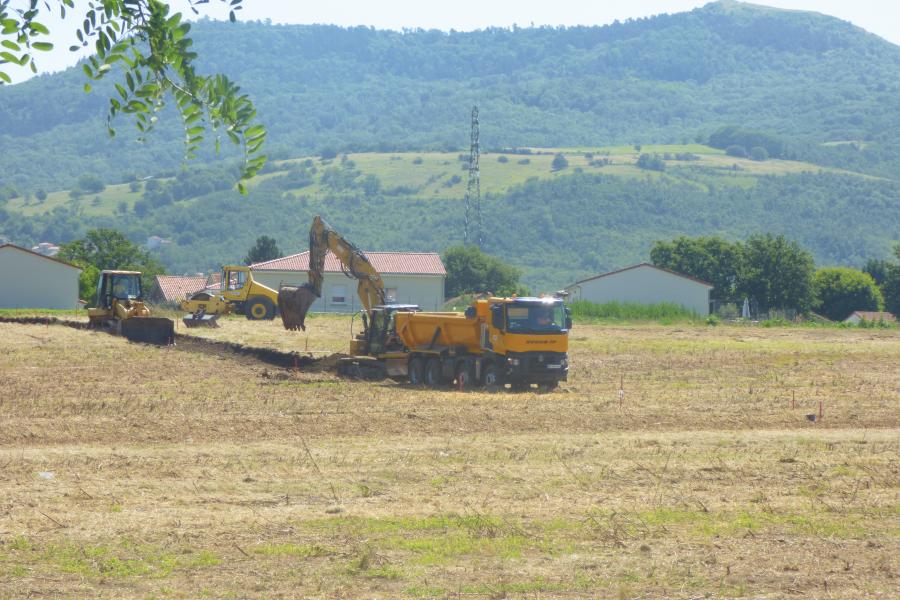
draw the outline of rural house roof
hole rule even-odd
[[[189,276],[157,275],[155,283],[159,291],[159,295],[166,302],[180,301],[190,294],[205,289],[207,280],[206,276]]]
[[[587,278],[576,282],[569,287],[577,286],[586,282],[618,274],[627,271],[643,267],[647,267],[685,279],[689,280],[710,288],[714,287],[712,284],[696,278],[648,263],[644,262],[617,270]]]
[[[81,271],[82,269],[77,266],[59,259],[36,252],[32,250],[9,243],[0,244],[0,250],[7,248],[18,250],[36,256]]]
[[[446,276],[446,271],[440,257],[437,253],[387,252],[364,252],[365,255],[377,271],[382,274],[405,274]],[[301,271],[305,272],[309,270],[309,250],[300,253],[251,265],[251,270],[266,271]],[[340,261],[330,251],[326,254],[325,267],[325,272],[342,272]]]
[[[883,321],[886,322],[895,322],[896,318],[891,312],[867,311],[855,311],[844,321],[847,321],[855,316],[862,320],[873,322]]]

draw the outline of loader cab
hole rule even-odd
[[[141,273],[132,271],[109,271],[103,270],[100,275],[97,292],[97,308],[110,310],[114,300],[125,302],[136,300],[142,300]]]

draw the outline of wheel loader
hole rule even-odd
[[[89,323],[90,328],[104,329],[133,341],[164,345],[172,344],[174,340],[174,322],[170,319],[151,316],[150,308],[143,297],[140,271],[103,270],[100,274],[97,292],[97,306],[88,309]]]
[[[339,370],[342,374],[363,378],[390,377],[432,387],[454,384],[462,390],[481,386],[493,392],[508,385],[514,390],[524,390],[536,384],[548,390],[556,388],[568,375],[568,333],[572,326],[571,316],[561,297],[494,297],[476,300],[465,312],[423,312],[415,305],[387,304],[381,276],[361,251],[316,216],[310,231],[310,259],[309,282],[299,287],[283,287],[278,294],[284,327],[290,330],[305,329],[305,315],[321,293],[326,252],[331,251],[340,261],[347,275],[358,280],[363,332],[351,337],[350,356],[341,360]]]

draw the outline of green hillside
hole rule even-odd
[[[165,110],[149,142],[137,145],[125,120],[114,140],[105,137],[105,103],[114,81],[101,81],[90,95],[81,92],[83,74],[77,68],[0,90],[0,237],[22,244],[69,241],[95,226],[116,227],[141,244],[152,234],[174,240],[158,256],[172,273],[206,270],[240,259],[258,235],[273,235],[285,252],[303,250],[311,217],[320,213],[362,247],[373,250],[442,250],[461,241],[471,105],[480,106],[486,249],[523,268],[528,285],[550,290],[592,273],[647,259],[652,241],[682,234],[740,237],[757,232],[785,233],[811,250],[820,264],[862,265],[867,258],[885,258],[900,229],[900,150],[891,133],[900,127],[900,48],[842,21],[814,13],[776,10],[725,0],[693,11],[595,27],[491,29],[473,32],[405,31],[200,21],[192,29],[205,72],[225,72],[253,96],[268,130],[269,163],[243,198],[230,189],[236,178],[233,153],[216,158],[207,153],[183,170],[180,121]],[[107,183],[103,190],[69,192],[85,177]],[[566,155],[568,167],[552,170],[555,153]],[[749,153],[766,161],[734,157]]]
[[[501,153],[485,153],[480,157],[482,194],[501,194],[532,179],[549,180],[578,172],[599,173],[627,178],[660,178],[676,183],[690,183],[705,191],[712,185],[754,187],[759,176],[825,172],[870,177],[848,171],[796,161],[774,159],[759,161],[728,156],[721,150],[699,144],[679,145],[656,145],[643,146],[640,153],[659,156],[667,164],[664,173],[637,167],[639,153],[632,147],[620,146],[600,147],[536,148],[520,149],[521,154]],[[465,196],[468,168],[468,153],[412,152],[390,153],[350,153],[331,160],[311,157],[271,161],[265,173],[250,181],[250,189],[260,191],[270,190],[310,199],[321,199],[337,195],[352,196],[365,191],[367,177],[377,178],[377,194],[434,199],[458,200]],[[25,216],[39,216],[63,206],[87,217],[122,214],[122,203],[128,211],[143,197],[144,181],[133,184],[110,184],[102,192],[71,195],[69,190],[49,192],[44,200],[19,196],[7,200],[6,209]],[[556,153],[563,153],[569,166],[558,170],[551,166]],[[289,176],[299,170],[307,172],[309,177],[297,182]],[[336,181],[331,176],[334,172],[351,174]],[[172,181],[171,177],[154,178],[162,184]],[[194,199],[186,198],[186,206]]]
[[[282,26],[253,22],[233,24],[208,21],[196,22],[193,32],[203,71],[227,73],[252,95],[269,130],[269,152],[275,159],[312,154],[329,147],[339,151],[464,151],[467,147],[469,106],[481,106],[483,148],[578,146],[645,143],[685,143],[707,136],[721,126],[738,124],[779,135],[787,142],[786,157],[890,176],[900,163],[891,133],[900,123],[895,97],[900,89],[900,48],[844,22],[813,13],[775,10],[726,0],[689,12],[597,27],[490,29],[476,32],[394,31],[326,26]],[[105,104],[115,78],[97,84],[92,94],[82,94],[83,72],[77,68],[0,89],[0,154],[3,158],[2,182],[27,191],[66,188],[83,172],[94,173],[113,183],[177,168],[182,152],[178,119],[164,112],[157,131],[147,144],[135,144],[129,122],[122,120],[118,136],[110,141],[104,133]],[[864,144],[837,143],[857,139]]]

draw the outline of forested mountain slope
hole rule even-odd
[[[338,150],[461,149],[467,144],[469,106],[480,104],[484,147],[676,143],[708,135],[721,125],[738,124],[782,136],[792,157],[890,176],[898,160],[891,133],[900,123],[896,98],[900,89],[900,48],[847,23],[813,13],[777,10],[725,0],[693,11],[595,27],[494,29],[472,32],[409,31],[397,32],[327,26],[281,26],[255,22],[234,24],[202,21],[193,26],[202,71],[227,73],[252,95],[270,132],[269,153],[282,158],[316,152],[328,146]],[[4,158],[3,181],[24,189],[68,187],[82,172],[94,172],[111,182],[129,173],[146,175],[177,166],[181,156],[179,120],[165,118],[149,143],[138,146],[131,123],[121,119],[117,139],[107,140],[103,119],[112,80],[97,86],[92,94],[82,94],[83,73],[77,68],[0,90],[0,155]]]

